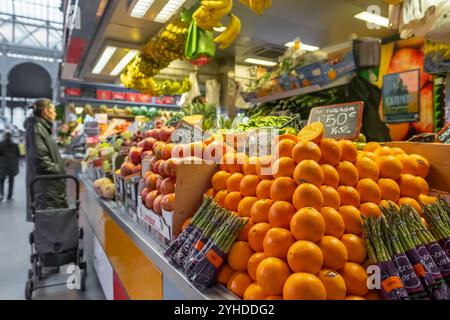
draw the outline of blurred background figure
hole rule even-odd
[[[8,179],[8,190],[7,199],[12,200],[14,184],[14,178],[19,172],[19,161],[20,157],[19,148],[17,144],[12,141],[12,136],[10,132],[4,134],[4,139],[0,143],[0,201],[3,201],[4,197],[5,183],[7,177]]]

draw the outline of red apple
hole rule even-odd
[[[137,164],[132,171],[133,174],[141,173],[142,169],[142,168],[141,164]]]
[[[145,188],[144,188],[141,194],[141,199],[142,203],[145,203],[146,202],[146,198],[148,194],[150,191],[149,189]]]
[[[163,162],[164,164],[164,160],[158,160],[153,166],[152,168],[154,173],[162,174],[160,172],[160,169],[159,169],[162,164]]]
[[[158,168],[158,172],[161,176],[166,177],[167,177],[166,169],[166,165],[167,161],[163,160],[162,160]]]
[[[162,182],[160,186],[160,193],[164,195],[175,192],[175,179],[170,177],[169,178],[165,178]]]
[[[154,146],[153,151],[155,155],[158,159],[162,159],[165,147],[165,143],[161,142],[160,142]]]
[[[146,186],[146,188],[152,191],[156,189],[156,183],[160,175],[156,174],[157,173],[153,173],[147,177],[144,182]]]
[[[143,151],[143,149],[138,147],[133,147],[130,149],[129,156],[130,161],[134,163],[135,164],[139,164],[141,161],[141,155]]]
[[[150,137],[143,139],[142,141],[144,145],[144,151],[148,150],[152,150],[154,143],[158,141],[154,138]]]
[[[165,145],[162,153],[162,157],[165,161],[166,160],[172,157],[172,152],[175,144],[169,143]]]
[[[176,158],[172,158],[168,160],[167,160],[165,165],[165,169],[166,175],[172,177],[176,177],[176,169],[177,165],[179,162]]]
[[[161,140],[160,135],[160,133],[161,129],[157,128],[155,129],[153,129],[152,136],[155,139],[159,141]]]
[[[160,140],[165,141],[169,141],[171,136],[175,129],[174,127],[164,126],[163,126],[160,131]]]
[[[158,191],[154,190],[154,191],[149,192],[146,197],[145,202],[145,206],[149,209],[153,209],[154,202],[156,197],[159,195]]]
[[[145,150],[147,151],[143,151],[141,155],[141,156],[141,163],[143,159],[144,161],[144,158],[148,157],[153,156],[153,151],[149,150]]]
[[[174,210],[175,198],[175,193],[171,193],[166,195],[165,195],[162,197],[161,204],[162,209],[171,212]]]
[[[144,138],[148,138],[153,137],[153,129],[151,129],[147,130],[144,134]]]
[[[120,172],[120,173],[122,177],[126,177],[132,174],[135,167],[135,165],[133,163],[129,162],[125,162],[121,165]]]
[[[161,201],[163,196],[160,194],[154,199],[153,206],[153,211],[157,214],[161,215],[162,214]]]
[[[156,188],[158,191],[159,193],[160,191],[161,185],[165,178],[161,176],[159,176],[156,183]]]

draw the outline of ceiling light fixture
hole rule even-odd
[[[155,1],[156,0],[138,0],[135,4],[130,14],[131,17],[138,18],[140,19],[144,17],[151,6]]]
[[[121,60],[115,67],[111,72],[110,75],[115,76],[116,76],[122,72],[122,71],[131,61],[138,53],[140,51],[136,50],[130,50]]]
[[[93,74],[100,74],[115,52],[116,52],[117,48],[117,47],[108,46],[103,52],[92,71]]]
[[[259,65],[263,66],[272,67],[276,65],[277,65],[277,63],[273,61],[259,59],[253,58],[246,58],[244,61],[247,63],[252,64]]]
[[[164,23],[168,21],[172,16],[186,1],[187,0],[169,0],[165,6],[163,8],[158,14],[154,20],[155,22]]]
[[[389,19],[385,17],[371,13],[366,11],[362,11],[354,16],[354,18],[361,20],[378,25],[378,26],[387,27],[389,26]]]
[[[302,43],[300,43],[301,49],[307,51],[315,51],[320,49],[319,47]],[[295,44],[295,42],[293,41],[286,43],[285,46],[291,48],[289,47],[293,47]]]

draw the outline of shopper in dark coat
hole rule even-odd
[[[9,185],[7,197],[8,200],[11,200],[13,195],[14,182],[14,178],[19,172],[19,161],[20,157],[18,145],[13,142],[11,138],[12,136],[10,132],[6,132],[4,136],[3,142],[0,142],[0,201],[4,200],[4,189],[6,178],[8,178]]]
[[[52,127],[56,117],[56,112],[54,104],[49,99],[41,99],[36,101],[33,107],[34,111],[32,117],[27,118],[24,125],[26,129],[26,139],[27,181],[27,187],[36,175],[66,174],[63,161],[60,156],[57,146],[52,136]],[[66,192],[66,185],[65,180],[41,180],[34,184],[34,197],[37,210],[44,209],[54,209],[67,207]],[[27,188],[27,220],[31,221],[31,216],[29,188]]]

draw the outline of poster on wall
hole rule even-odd
[[[384,121],[387,123],[393,123],[414,122],[420,120],[420,70],[418,69],[390,74],[383,76],[383,85],[382,92]]]

